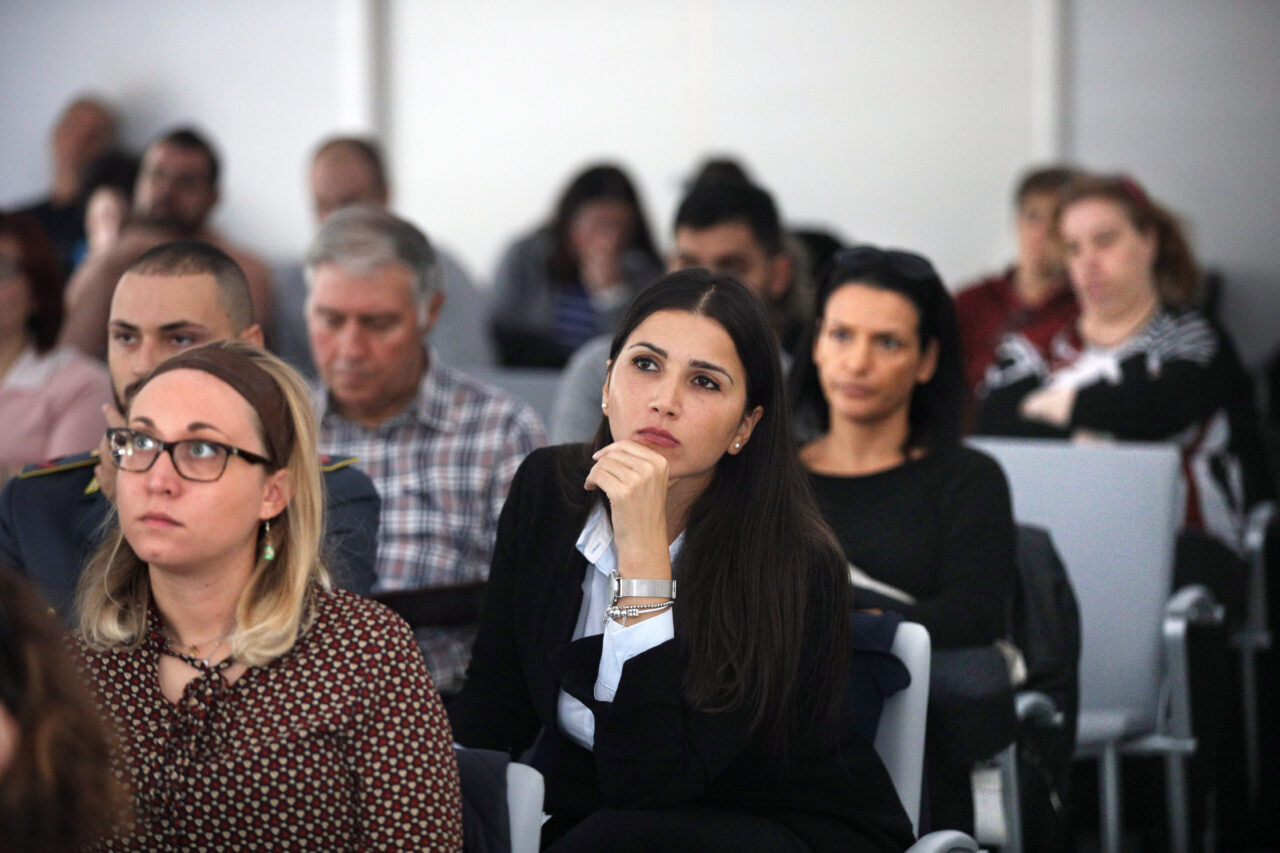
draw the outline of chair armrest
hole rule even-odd
[[[1027,690],[1015,692],[1015,707],[1017,717],[1020,723],[1040,726],[1058,728],[1064,724],[1064,716],[1051,697],[1040,691]]]
[[[486,582],[479,581],[453,585],[381,592],[372,594],[371,598],[395,611],[413,628],[428,626],[442,627],[473,624],[479,621]]]
[[[1275,517],[1276,505],[1275,501],[1264,501],[1254,506],[1248,515],[1243,538],[1245,560],[1248,572],[1245,617],[1240,633],[1247,637],[1247,645],[1259,649],[1270,648],[1272,639],[1268,624],[1268,615],[1266,576],[1266,542],[1268,531]]]
[[[932,832],[921,838],[908,849],[907,853],[976,853],[980,849],[976,841],[964,833],[952,830],[941,830]]]
[[[1178,630],[1174,623],[1181,622],[1185,624],[1206,625],[1221,624],[1224,618],[1224,609],[1205,585],[1193,584],[1181,588],[1172,595],[1166,604],[1164,625],[1166,638],[1172,630]]]
[[[1274,501],[1262,501],[1255,505],[1249,513],[1247,517],[1243,540],[1246,553],[1250,555],[1261,554],[1265,543],[1267,532],[1276,512],[1276,505]]]
[[[1168,600],[1163,621],[1164,681],[1162,688],[1164,711],[1160,729],[1156,734],[1179,738],[1192,738],[1190,682],[1186,645],[1187,626],[1220,624],[1223,619],[1223,608],[1205,585],[1194,584],[1179,589]]]

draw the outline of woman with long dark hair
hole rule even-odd
[[[565,189],[548,223],[509,246],[494,277],[492,328],[505,366],[562,366],[576,348],[594,335],[611,332],[635,294],[660,274],[662,266],[654,246],[640,198],[630,178],[617,166],[599,163],[580,172]]]
[[[799,420],[818,435],[799,450],[822,513],[839,539],[858,587],[855,596],[859,607],[891,609],[928,627],[935,649],[988,645],[1006,634],[1008,609],[1014,592],[1014,529],[1008,485],[998,465],[988,456],[959,444],[964,395],[953,302],[932,265],[918,254],[863,246],[838,253],[818,293],[819,316],[808,345],[800,347],[791,377]],[[967,766],[949,766],[934,758],[931,802],[936,826],[972,827]]]
[[[902,850],[911,833],[887,775],[868,743],[851,733],[842,703],[848,668],[849,587],[838,547],[813,505],[795,459],[776,344],[758,299],[735,280],[695,269],[670,274],[639,295],[613,339],[601,404],[604,416],[594,442],[534,451],[517,474],[501,519],[484,614],[466,684],[449,711],[459,743],[521,754],[533,746],[530,761],[547,779],[545,843],[558,838],[556,850]]]

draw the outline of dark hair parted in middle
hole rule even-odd
[[[630,207],[633,219],[630,244],[622,248],[640,250],[657,261],[658,256],[638,193],[629,177],[621,168],[611,164],[600,164],[586,168],[572,180],[558,200],[553,217],[548,226],[553,240],[553,250],[548,262],[549,272],[557,279],[563,281],[577,281],[579,260],[574,251],[570,237],[570,230],[574,217],[585,204],[597,201],[616,201]]]
[[[614,360],[633,331],[653,313],[678,310],[706,317],[722,326],[733,342],[746,374],[746,414],[759,405],[764,411],[749,441],[737,455],[724,454],[710,484],[690,508],[682,544],[672,570],[680,585],[680,600],[673,612],[683,661],[683,695],[694,707],[710,710],[743,708],[755,726],[766,725],[779,733],[778,748],[784,760],[796,744],[838,737],[840,707],[848,658],[847,624],[850,596],[841,550],[812,500],[794,449],[776,340],[759,299],[735,279],[697,268],[670,273],[640,293],[620,323],[609,351]],[[588,454],[614,441],[606,418],[565,483],[565,494],[575,494],[585,513],[601,493],[582,491],[582,477],[591,464]],[[820,645],[801,648],[807,620],[839,627],[822,633]],[[797,683],[797,672],[817,673],[810,683]],[[810,659],[801,667],[801,653]]]
[[[821,389],[817,368],[813,360],[813,342],[831,295],[845,285],[858,284],[897,293],[913,304],[917,318],[917,337],[922,351],[935,342],[938,348],[937,365],[930,380],[914,387],[909,410],[909,430],[903,450],[921,448],[930,450],[957,443],[961,437],[964,388],[954,302],[931,262],[918,254],[863,245],[837,253],[817,292],[817,319],[796,351],[796,357],[788,380],[799,430],[825,432],[829,429],[829,407]]]

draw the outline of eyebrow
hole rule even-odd
[[[313,310],[320,314],[340,318],[352,317],[364,321],[388,318],[398,318],[403,316],[404,312],[396,310],[362,312],[327,306],[322,303],[313,302]]]
[[[204,324],[195,321],[187,320],[180,320],[164,324],[158,327],[160,332],[168,332],[188,328],[203,330],[207,328]],[[115,328],[131,331],[136,331],[141,330],[139,326],[123,320],[111,320],[110,325]]]
[[[748,256],[746,252],[738,250],[734,250],[722,254],[718,254],[704,259],[692,251],[677,251],[676,256],[682,263],[714,270],[715,268],[732,265],[740,265],[748,263]]]
[[[193,432],[201,430],[207,430],[216,432],[226,437],[226,433],[214,425],[198,421],[188,424],[186,432]],[[155,423],[150,419],[144,416],[136,416],[130,419],[138,422],[153,429],[155,428]]]
[[[690,367],[720,373],[731,383],[734,384],[734,379],[728,370],[714,363],[703,360],[691,359],[688,363]],[[627,348],[634,349],[640,347],[646,348],[664,359],[668,358],[667,351],[649,342],[639,341]]]

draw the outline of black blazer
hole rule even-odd
[[[582,601],[582,587],[588,563],[574,546],[585,519],[566,505],[556,474],[562,456],[579,448],[564,446],[533,451],[517,472],[501,517],[481,623],[464,687],[448,708],[455,738],[465,746],[503,750],[518,757],[538,741],[529,760],[546,778],[545,810],[554,817],[543,835],[561,833],[600,807],[647,808],[692,804],[754,814],[779,821],[819,850],[901,851],[911,843],[911,828],[889,778],[871,745],[850,730],[840,750],[799,756],[785,773],[771,756],[769,731],[749,732],[745,710],[714,714],[693,710],[682,700],[677,643],[671,640],[628,660],[613,703],[596,702],[592,696],[601,647],[601,636],[571,641]],[[557,700],[561,687],[591,708],[596,720],[594,749],[588,752],[562,735],[556,721]]]

